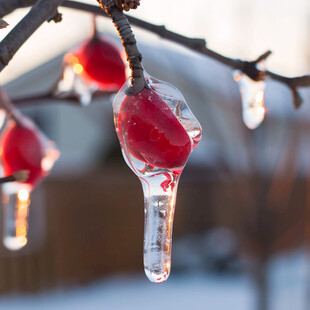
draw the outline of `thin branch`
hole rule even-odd
[[[294,77],[288,77],[280,75],[270,71],[264,71],[257,68],[256,64],[265,59],[271,54],[271,50],[266,52],[260,56],[254,61],[249,62],[244,60],[230,58],[216,52],[208,48],[207,48],[205,39],[194,38],[190,38],[168,30],[163,26],[155,25],[131,16],[127,16],[128,21],[133,25],[149,31],[158,35],[161,37],[180,44],[186,47],[196,51],[202,54],[210,57],[234,69],[240,70],[254,80],[262,80],[267,76],[272,79],[285,84],[292,89],[296,89],[298,87],[310,87],[310,75]],[[96,6],[72,1],[64,1],[63,6],[69,8],[85,11],[104,16],[108,16],[98,8]]]
[[[280,75],[268,70],[264,71],[257,68],[256,64],[270,55],[270,50],[259,57],[254,61],[249,62],[244,60],[230,58],[216,52],[206,47],[206,43],[204,39],[190,38],[168,30],[163,26],[155,25],[131,16],[126,17],[131,24],[156,34],[161,37],[177,43],[210,57],[234,69],[240,70],[254,80],[262,80],[267,76],[272,79],[287,85],[292,91],[295,107],[300,106],[301,102],[301,98],[296,88],[310,86],[310,75],[299,76],[295,77],[288,77]],[[46,20],[54,16],[58,5],[65,7],[83,11],[107,17],[107,14],[97,6],[73,1],[49,0],[41,0],[30,12],[20,24],[15,28],[11,32],[0,44],[0,72],[9,61],[18,49],[35,30],[40,26],[39,22],[42,23]],[[27,24],[30,19],[28,16],[39,4],[48,2],[53,8],[53,14],[49,14],[49,17],[44,17],[44,20],[37,21],[35,27],[31,27]],[[3,4],[0,10],[0,17],[4,10],[9,13],[8,6],[9,4],[11,12],[15,3],[15,8],[27,6],[34,4],[35,0],[0,0],[0,4]],[[18,42],[17,48],[12,49],[12,41]],[[24,28],[28,29],[27,35],[24,35]],[[23,5],[16,4],[23,1]],[[43,14],[42,11],[38,13]]]
[[[273,51],[269,50],[267,51],[263,54],[257,58],[255,62],[258,63],[268,58],[272,53],[272,52]]]
[[[6,112],[8,116],[9,117],[13,119],[17,124],[20,124],[22,122],[21,119],[21,115],[19,111],[15,108],[7,94],[0,85],[0,105]]]
[[[20,170],[8,176],[0,178],[0,184],[6,183],[9,182],[25,182],[28,178],[30,171],[28,170]]]
[[[251,62],[243,60],[230,58],[216,52],[206,47],[206,41],[203,39],[190,38],[168,30],[163,26],[155,25],[131,16],[126,16],[129,22],[133,25],[156,34],[163,38],[173,41],[212,58],[234,69],[237,69],[247,74],[246,70],[245,68],[251,64],[256,64],[270,55],[272,51],[268,51],[259,57],[255,61]],[[305,87],[310,87],[310,75],[307,75],[295,77],[288,77],[280,75],[270,71],[262,71],[256,68],[252,70],[252,77],[257,76],[264,78],[264,74],[272,79],[285,84],[290,88]],[[97,6],[68,0],[60,4],[63,7],[79,10],[107,17],[109,16]],[[29,6],[36,2],[36,0],[0,0],[0,8],[2,3],[4,5],[17,8],[23,6],[16,4],[22,2],[25,6]],[[2,13],[3,8],[0,9],[0,18]],[[54,2],[56,0],[50,0],[50,2]]]
[[[1,18],[0,19],[0,29],[6,28],[9,24],[4,20]]]
[[[76,105],[81,105],[78,94],[74,93],[67,94],[63,96],[58,96],[56,95],[52,92],[46,92],[48,93],[43,93],[27,97],[24,96],[20,98],[11,99],[11,100],[15,106],[23,106],[23,105],[27,106],[31,105],[42,104],[42,102],[46,102],[47,103],[51,101],[51,102],[56,103],[54,102],[63,103],[68,103]],[[92,98],[96,98],[109,97],[114,94],[116,93],[114,92],[102,91],[97,91],[93,93]]]
[[[21,8],[28,7],[33,5],[38,1],[36,0],[0,0],[0,17],[3,17],[11,13],[15,10],[19,8]]]
[[[0,72],[6,67],[15,54],[19,49],[27,40],[45,21],[49,20],[54,17],[57,13],[57,7],[65,0],[41,0],[35,5],[34,5],[30,11],[18,24],[3,40],[0,44]]]
[[[98,15],[104,16],[105,17],[109,17],[99,6],[91,5],[90,4],[82,3],[74,1],[65,1],[60,5],[63,7],[69,8],[81,11],[92,13]]]
[[[127,17],[132,24],[142,28],[159,35],[161,37],[180,44],[198,52],[205,55],[210,57],[230,67],[241,71],[248,75],[252,79],[256,80],[255,76],[263,76],[265,74],[271,78],[278,81],[286,84],[290,87],[310,87],[310,75],[301,76],[297,77],[287,77],[279,75],[270,71],[265,72],[259,69],[256,66],[257,63],[267,58],[271,53],[271,51],[267,51],[262,55],[258,57],[255,61],[251,62],[243,60],[237,59],[233,59],[220,54],[206,47],[206,44],[204,39],[189,38],[179,34],[173,32],[166,29],[165,26],[160,26],[154,25],[144,21],[136,19],[137,18]]]
[[[307,75],[295,77],[290,77],[282,76],[267,70],[266,73],[266,75],[273,79],[283,83],[292,88],[301,87],[309,87],[310,85],[310,75]]]
[[[122,41],[124,47],[131,72],[131,83],[130,87],[126,91],[127,95],[134,95],[141,91],[144,87],[148,87],[148,86],[145,80],[144,75],[142,64],[142,56],[137,47],[135,37],[133,33],[129,22],[122,10],[117,7],[115,0],[97,0],[102,8],[112,19],[113,23],[117,30]]]

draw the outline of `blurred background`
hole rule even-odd
[[[300,89],[305,104],[298,110],[293,109],[290,89],[281,84],[267,79],[265,94],[266,117],[261,126],[252,132],[243,124],[240,94],[231,69],[198,54],[139,29],[134,29],[138,43],[144,57],[144,67],[149,74],[174,85],[181,91],[203,128],[203,139],[191,156],[181,178],[178,194],[174,225],[171,275],[166,283],[158,285],[150,284],[143,272],[143,196],[140,182],[123,161],[113,123],[111,98],[97,98],[87,108],[60,101],[23,107],[22,112],[31,117],[47,135],[57,143],[61,156],[49,177],[34,191],[30,211],[29,243],[21,251],[11,252],[0,245],[0,309],[159,309],[181,309],[295,310],[310,309],[310,139],[310,89]],[[267,62],[267,68],[280,74],[291,76],[310,74],[310,2],[306,0],[247,1],[243,0],[196,0],[190,6],[186,0],[141,1],[141,7],[131,15],[158,24],[165,24],[169,29],[189,36],[206,38],[208,47],[233,58],[254,59],[268,49],[273,51]],[[0,81],[13,99],[48,91],[58,78],[64,54],[90,35],[92,26],[92,15],[62,8],[63,22],[58,24],[44,24],[26,43],[1,75]],[[111,20],[98,18],[99,31],[113,37],[120,44]],[[5,18],[13,27],[28,10],[19,10]],[[10,29],[0,32],[2,39]]]

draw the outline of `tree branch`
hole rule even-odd
[[[5,110],[8,117],[12,118],[17,124],[20,124],[21,122],[21,115],[19,111],[15,108],[7,94],[1,86],[0,87],[0,107],[4,109]]]
[[[0,0],[0,17],[3,17],[11,13],[15,10],[19,8],[21,8],[28,7],[33,5],[38,1],[36,0]]]
[[[65,97],[58,96],[56,95],[52,92],[46,92],[48,93],[43,93],[31,96],[12,99],[11,100],[15,106],[30,105],[42,104],[43,100],[44,102],[48,102],[50,101],[54,103],[57,102],[62,103],[64,102],[77,105],[81,105],[78,95],[73,93],[69,94]],[[97,91],[93,93],[93,98],[97,98],[108,97],[114,94],[116,92],[101,91]]]
[[[280,75],[268,70],[264,71],[256,67],[257,63],[266,58],[272,53],[268,51],[253,61],[247,61],[239,59],[232,59],[207,48],[206,43],[204,39],[186,37],[168,30],[163,26],[155,25],[131,16],[126,17],[131,24],[156,34],[161,37],[180,44],[184,46],[216,60],[234,69],[239,70],[254,80],[263,80],[266,76],[272,79],[285,84],[291,89],[294,101],[294,106],[297,107],[303,102],[298,92],[297,87],[310,87],[310,75],[299,76],[295,77],[288,77]],[[83,11],[106,17],[108,16],[105,12],[95,5],[91,5],[75,1],[47,0],[41,0],[29,13],[11,32],[0,44],[0,71],[4,68],[19,48],[27,39],[44,21],[49,19],[54,16],[58,5],[65,7]],[[23,7],[31,5],[37,0],[0,0],[0,16],[5,12],[9,12],[18,7]],[[45,8],[49,6],[53,13]],[[42,14],[41,18],[35,16]],[[32,21],[30,26],[28,21]],[[26,34],[23,32],[27,30]],[[42,8],[37,9],[42,6],[43,12]]]
[[[131,83],[130,88],[126,90],[127,95],[134,95],[141,91],[144,87],[148,87],[148,86],[145,80],[144,75],[142,64],[142,56],[137,47],[135,37],[133,33],[129,22],[122,10],[117,7],[115,0],[97,0],[102,8],[112,19],[113,23],[117,30],[122,41],[124,47],[131,71]]]
[[[255,67],[257,63],[267,58],[271,53],[271,51],[267,51],[255,60],[251,62],[239,59],[232,59],[207,48],[205,39],[190,38],[168,30],[163,26],[158,26],[131,16],[126,15],[129,22],[133,25],[149,31],[158,35],[161,37],[180,44],[186,47],[196,51],[202,54],[210,57],[234,69],[240,70],[254,80],[260,80],[267,76],[272,79],[285,84],[290,88],[303,87],[310,87],[310,75],[291,77],[282,76],[270,71],[263,71]],[[60,6],[80,10],[107,17],[107,14],[101,10],[97,6],[67,0]]]
[[[53,18],[57,13],[57,7],[65,0],[41,0],[35,5],[34,5],[30,11],[18,24],[2,41],[0,44],[0,72],[5,68],[18,50],[27,40],[44,22]]]
[[[10,175],[5,177],[1,177],[0,180],[0,184],[6,183],[9,182],[25,182],[28,178],[30,171],[28,170],[20,170]]]
[[[8,25],[8,23],[4,20],[1,18],[0,19],[0,29],[6,28]]]

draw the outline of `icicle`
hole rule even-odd
[[[117,95],[113,104],[115,125],[125,161],[139,178],[142,184],[144,195],[145,218],[144,237],[144,264],[145,272],[150,281],[157,283],[165,281],[169,276],[171,265],[172,227],[179,178],[190,154],[200,141],[202,132],[201,126],[188,107],[182,95],[174,86],[155,79],[146,74],[146,80],[150,87],[145,89],[133,96],[127,96],[125,93],[130,84],[129,80]]]
[[[175,206],[179,175],[167,172],[148,177],[145,180],[141,178],[144,194],[145,216],[144,227],[144,266],[146,275],[152,282],[159,283],[164,282],[168,277],[170,273],[171,261],[172,229]]]
[[[266,110],[264,104],[264,97],[265,81],[254,81],[244,74],[238,71],[234,73],[234,78],[236,82],[238,82],[239,87],[241,95],[242,105],[242,114],[243,120],[246,126],[250,129],[256,129],[263,121],[265,116]]]
[[[25,184],[15,183],[8,183],[3,185],[3,190],[2,188],[3,196],[4,215],[3,238],[3,243],[6,248],[10,250],[19,250],[27,244],[28,220],[30,200],[30,187]]]

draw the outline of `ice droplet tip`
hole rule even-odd
[[[152,283],[159,284],[164,282],[168,279],[170,272],[170,270],[166,270],[165,272],[160,273],[156,273],[149,270],[145,268],[145,273],[147,277]]]
[[[26,246],[27,242],[27,238],[26,238],[22,236],[18,237],[4,237],[3,242],[4,245],[8,250],[15,251],[19,250]]]

